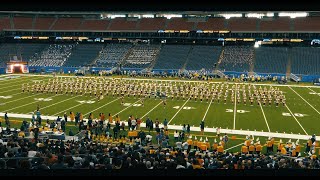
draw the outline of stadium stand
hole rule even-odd
[[[65,63],[64,66],[73,67],[77,67],[90,65],[95,59],[99,54],[103,47],[103,44],[77,44],[72,50],[72,52],[70,56]]]
[[[189,70],[199,70],[203,68],[212,70],[215,63],[217,63],[222,48],[219,46],[194,46],[190,54],[188,64],[187,62],[186,69]]]
[[[276,18],[262,18],[260,21],[260,31],[266,31],[264,32],[273,31],[290,31],[290,18],[288,17],[280,17]]]
[[[50,18],[44,17],[39,17],[35,19],[35,22],[34,29],[39,30],[49,30],[52,24],[55,20],[55,18],[52,18],[48,17]]]
[[[14,24],[14,28],[17,29],[32,29],[32,23],[33,19],[30,17],[14,17],[13,20]]]
[[[137,29],[142,30],[164,30],[165,28],[166,19],[164,18],[142,18],[140,21],[139,28]]]
[[[226,46],[223,51],[221,63],[220,62],[219,68],[226,71],[227,71],[248,72],[250,67],[253,63],[254,57],[254,51],[253,47],[249,46]]]
[[[58,18],[58,19],[52,27],[52,30],[76,30],[78,29],[80,25],[82,20],[84,19],[80,18]]]
[[[207,22],[199,22],[197,26],[197,29],[204,30],[226,30],[227,28],[225,26],[225,18],[208,18]]]
[[[154,61],[155,61],[160,49],[160,46],[158,45],[146,45],[140,44],[142,45],[135,45],[132,50],[128,56],[125,60],[123,67],[130,68],[146,68]]]
[[[7,29],[11,29],[10,26],[10,21],[9,17],[0,17],[0,30]]]
[[[193,30],[194,22],[188,22],[188,19],[186,18],[171,18],[168,23],[167,28],[167,29],[174,30]]]
[[[281,47],[261,47],[255,49],[255,59],[254,72],[265,73],[286,73],[286,69],[288,61],[288,52],[287,48]]]
[[[257,31],[257,23],[258,19],[256,18],[229,18],[231,19],[227,20],[228,24],[228,30],[233,31]]]
[[[294,30],[297,31],[319,31],[320,29],[320,17],[305,17],[303,18],[296,18],[293,20],[294,24]]]
[[[63,65],[70,56],[72,52],[72,50],[75,46],[75,44],[51,44],[51,45],[40,53],[39,54],[35,54],[34,57],[31,58],[29,66],[57,66],[59,67]]]
[[[116,19],[111,20],[109,29],[107,30],[135,30],[137,25],[137,20],[139,19],[135,18],[114,18]]]
[[[25,61],[29,61],[30,58],[35,54],[42,51],[46,46],[45,44],[27,43],[5,43],[0,45],[0,55],[1,63],[2,67],[5,63],[5,62],[9,61],[12,56],[17,56],[19,60],[20,58],[20,57]]]
[[[100,20],[86,19],[86,21],[85,19],[81,25],[80,25],[79,29],[82,30],[94,30],[92,31],[97,30],[95,31],[102,30],[106,30],[110,22],[109,20]]]
[[[154,68],[155,69],[178,69],[182,68],[187,59],[188,53],[191,47],[191,45],[166,45],[162,47]]]
[[[315,48],[317,47],[312,48],[308,47],[293,47],[292,50],[291,70],[291,73],[297,74],[312,75],[319,75],[320,73],[320,58],[319,54],[320,52],[320,48]]]
[[[96,65],[99,66],[111,68],[116,67],[119,63],[124,58],[128,51],[132,46],[131,44],[108,44],[107,46],[102,49],[99,53],[99,55],[96,61]]]

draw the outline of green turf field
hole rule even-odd
[[[232,129],[256,131],[272,132],[300,134],[319,134],[320,130],[320,95],[320,89],[315,87],[308,88],[303,86],[299,87],[291,87],[285,86],[279,87],[286,97],[286,106],[264,105],[259,106],[255,102],[253,106],[241,104],[232,104],[228,96],[227,104],[207,101],[202,102],[191,99],[190,100],[174,99],[168,98],[166,107],[164,107],[159,98],[147,98],[142,106],[139,98],[127,97],[124,98],[125,105],[121,106],[119,97],[106,96],[103,100],[97,101],[97,98],[88,96],[62,95],[35,93],[22,93],[21,89],[21,85],[28,82],[31,83],[38,80],[45,81],[53,77],[37,76],[17,76],[17,78],[7,79],[0,76],[0,112],[4,112],[22,114],[31,114],[39,104],[42,115],[61,116],[66,112],[82,112],[85,119],[91,111],[97,119],[100,112],[109,113],[113,115],[118,114],[122,120],[127,120],[129,116],[140,117],[144,120],[148,117],[154,120],[157,118],[162,122],[164,118],[167,118],[171,125],[176,125],[189,124],[192,126],[199,127],[200,121],[204,119],[206,127],[218,127]],[[256,84],[257,88],[265,86]]]

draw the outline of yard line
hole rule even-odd
[[[175,117],[182,109],[185,105],[190,99],[189,97],[186,101],[180,108],[176,113],[170,120],[168,123],[169,125],[170,123]]]
[[[294,92],[303,100],[312,108],[320,115],[320,112],[316,109],[306,100],[299,94],[293,89],[290,87],[289,88]]]
[[[35,101],[29,103],[19,106],[6,110],[5,111],[5,112],[15,109],[29,105],[34,103],[39,102],[39,100],[35,100]],[[55,95],[47,98],[54,98],[52,97],[57,96]],[[58,96],[59,96],[59,95],[58,94]]]
[[[240,144],[233,146],[227,149],[225,149],[225,151],[229,150],[244,144],[245,143],[240,143]]]
[[[84,103],[80,103],[76,105],[64,110],[54,114],[54,116],[55,116],[59,114],[67,111],[73,108],[77,107],[81,105],[84,105]],[[91,101],[97,98],[93,98],[89,100]]]
[[[112,116],[115,116],[119,114],[132,106],[136,103],[142,100],[141,99],[137,100],[137,101],[133,103],[129,106],[123,109],[119,112]]]
[[[162,102],[161,100],[158,104],[149,111],[144,115],[140,118],[142,119],[152,111],[162,103]]]
[[[13,83],[17,85],[8,86],[0,88],[0,89],[4,89],[17,86],[22,86],[21,82],[27,81],[25,80],[19,80],[18,82],[14,82],[3,84],[2,83],[2,87],[4,85],[14,84]],[[38,78],[34,80],[39,80]],[[16,84],[16,83],[20,83],[21,84]],[[44,78],[42,78],[39,79],[43,79]],[[27,80],[28,81],[31,79]]]
[[[42,107],[41,110],[44,109],[46,109],[47,108],[55,105],[66,101],[69,100],[70,100],[77,97],[82,96],[80,95],[76,95],[78,96],[73,96],[75,97],[68,98],[62,101],[60,101],[56,103],[52,104],[48,106]]]
[[[0,93],[4,93],[12,91],[22,90],[18,88],[14,88],[6,91],[0,91]],[[18,86],[17,84],[16,86]],[[10,87],[12,87],[11,85]],[[21,84],[20,85],[21,87]]]
[[[120,99],[122,98],[120,97],[107,103],[93,110],[92,110],[89,112],[85,114],[84,115],[84,116],[90,114],[88,113],[93,112],[106,106],[114,102],[115,101],[119,100]]]
[[[233,129],[235,129],[236,121],[236,103],[237,105],[236,98],[236,92],[237,84],[235,85],[234,98],[234,118]]]
[[[315,93],[319,96],[320,96],[320,93],[318,93],[310,88],[308,87],[307,87],[309,90]]]
[[[269,132],[271,132],[266,118],[264,111],[262,107],[261,103],[259,103],[263,116],[267,126]]]
[[[40,94],[33,94],[35,95],[28,96],[21,98],[10,101],[4,102],[6,104],[20,100],[32,97]]]
[[[291,115],[296,121],[302,129],[307,136],[308,134],[305,130],[300,123],[296,118],[295,116],[286,104],[285,103],[286,108],[287,108]]]
[[[203,117],[202,121],[204,121],[210,107],[212,103],[213,99],[213,96],[206,111]]]

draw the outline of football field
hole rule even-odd
[[[243,130],[253,132],[264,132],[309,135],[315,134],[318,135],[320,131],[320,88],[309,86],[266,84],[254,84],[257,89],[267,89],[277,87],[286,96],[286,104],[279,103],[278,107],[272,102],[271,106],[267,103],[258,105],[255,101],[251,106],[248,100],[245,105],[242,100],[240,103],[233,103],[230,93],[226,102],[211,99],[202,101],[191,98],[167,98],[165,107],[160,98],[145,98],[143,105],[140,98],[131,96],[124,98],[124,104],[121,104],[121,97],[109,95],[98,101],[96,97],[87,95],[70,95],[50,93],[40,93],[22,92],[21,88],[23,83],[27,83],[31,84],[38,80],[43,83],[54,77],[50,76],[32,76],[14,75],[12,76],[0,76],[0,111],[1,115],[6,112],[10,113],[12,118],[26,118],[30,119],[32,114],[39,104],[41,113],[44,119],[46,116],[55,118],[71,111],[76,112],[81,112],[86,119],[91,111],[96,119],[101,112],[107,115],[110,113],[114,116],[119,115],[122,121],[126,121],[130,115],[142,118],[144,123],[147,117],[154,121],[158,118],[161,123],[165,118],[169,121],[169,125],[173,125],[180,127],[184,124],[188,124],[192,127],[199,129],[200,122],[204,120],[206,129],[221,127],[221,129],[234,130]],[[242,88],[249,92],[248,84],[236,84],[230,83],[228,88],[239,88],[239,93],[242,99],[248,98],[243,95]],[[216,85],[224,82],[209,82]],[[76,78],[74,77],[64,77],[67,78]]]

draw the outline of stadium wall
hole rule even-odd
[[[6,68],[0,68],[0,74],[5,74],[6,72]]]

